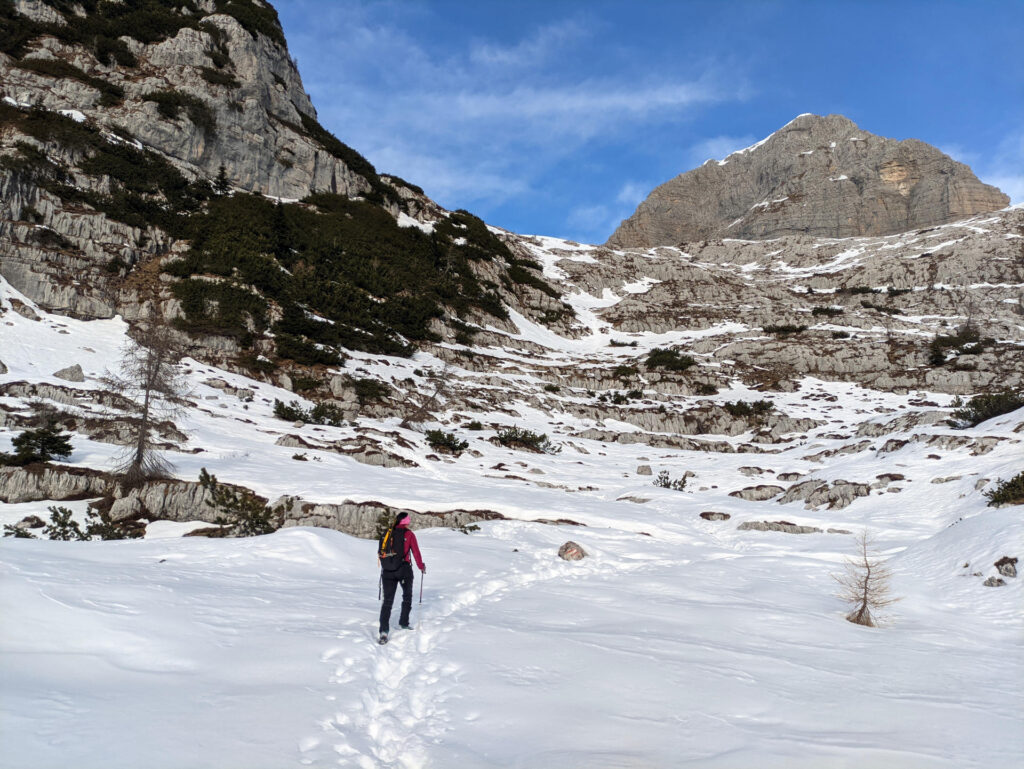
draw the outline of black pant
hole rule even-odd
[[[380,616],[380,633],[389,633],[390,619],[394,600],[398,585],[402,585],[402,601],[399,625],[409,625],[414,577],[411,564],[407,562],[396,572],[382,572],[383,594],[383,603]]]

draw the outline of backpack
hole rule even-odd
[[[379,542],[378,553],[383,573],[397,573],[404,563],[404,550],[405,540],[404,531],[396,528],[390,528],[381,538]]]

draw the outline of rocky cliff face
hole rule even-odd
[[[75,110],[101,127],[117,131],[161,153],[191,175],[214,178],[223,165],[229,182],[234,188],[297,200],[316,190],[351,195],[371,189],[366,170],[345,162],[317,137],[316,113],[283,41],[246,28],[230,12],[233,5],[204,0],[195,4],[197,24],[180,27],[175,33],[148,43],[135,38],[130,24],[116,30],[134,62],[130,67],[113,60],[103,61],[87,46],[63,39],[45,28],[21,50],[0,56],[2,97],[52,110]],[[16,0],[15,9],[25,18],[60,28],[75,24],[75,15],[56,11],[64,4],[48,4],[40,0]],[[175,94],[183,106],[147,98],[160,93]],[[54,66],[57,61],[79,71]]]
[[[712,160],[659,186],[613,234],[607,244],[614,247],[647,247],[722,238],[761,239],[800,234],[823,237],[875,236],[903,232],[1005,208],[1010,200],[996,188],[981,183],[969,169],[929,145],[914,139],[899,141],[868,134],[842,115],[822,116],[803,114],[760,143],[718,161]]]

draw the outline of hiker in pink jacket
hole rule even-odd
[[[422,559],[415,535],[408,527],[410,521],[408,513],[399,514],[393,527],[380,538],[378,549],[378,557],[381,568],[381,576],[383,595],[383,604],[381,609],[379,629],[380,635],[379,641],[382,645],[387,642],[392,608],[397,587],[401,584],[403,593],[399,625],[401,629],[411,629],[410,617],[414,576],[410,559],[411,554],[421,572],[425,574],[425,565]]]

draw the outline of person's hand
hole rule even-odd
[[[425,574],[426,570],[426,565],[424,564],[421,568],[421,572]]]

